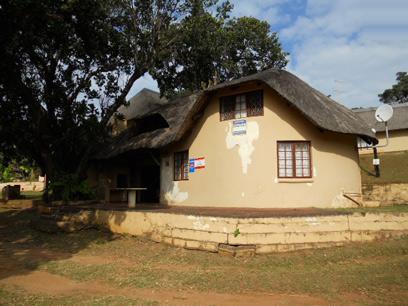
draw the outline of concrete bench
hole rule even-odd
[[[123,191],[127,192],[128,203],[128,207],[131,208],[135,208],[136,206],[137,200],[137,196],[136,196],[138,191],[142,191],[147,190],[147,188],[139,187],[133,187],[135,188],[130,187],[128,188],[111,188],[110,191]],[[109,203],[109,199],[107,199],[108,204]]]

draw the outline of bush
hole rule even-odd
[[[71,201],[74,200],[89,200],[95,198],[95,192],[89,185],[85,180],[81,180],[74,175],[65,175],[52,182],[49,182],[48,188],[50,199],[55,200]]]

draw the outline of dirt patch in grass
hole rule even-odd
[[[260,294],[256,293],[246,294],[222,294],[210,292],[205,293],[189,290],[163,290],[128,288],[124,289],[116,288],[100,282],[76,282],[64,277],[56,275],[43,271],[33,271],[26,275],[12,276],[0,281],[0,285],[6,285],[6,288],[12,286],[16,286],[32,294],[63,295],[80,295],[117,296],[155,301],[168,304],[177,305],[282,305],[317,305],[328,304],[327,300],[320,298],[306,295],[292,294]]]
[[[69,260],[82,265],[105,265],[115,263],[123,265],[130,266],[132,265],[129,261],[117,258],[106,257],[102,256],[88,255],[75,255],[68,259]]]

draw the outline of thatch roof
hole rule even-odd
[[[153,131],[135,135],[133,128],[128,129],[112,139],[110,143],[98,154],[97,158],[102,159],[109,158],[132,150],[141,149],[153,149],[163,147],[178,140],[183,136],[185,131],[184,128],[192,109],[197,101],[198,95],[188,95],[190,96],[179,97],[160,107],[154,109],[149,113],[141,115],[134,114],[133,119],[140,119],[160,115],[167,122],[169,127],[165,128],[161,128]]]
[[[393,116],[388,122],[388,127],[390,131],[395,130],[399,130],[408,129],[408,104],[393,105],[394,111]],[[378,122],[375,118],[375,114],[376,108],[372,107],[370,108],[366,108],[356,109],[352,110],[359,116],[372,128],[379,132],[385,132],[385,127],[384,123]]]
[[[146,88],[144,88],[134,96],[130,99],[128,105],[124,105],[120,106],[116,112],[116,114],[122,115],[124,119],[129,120],[136,118],[134,117],[139,117],[144,115],[159,107],[168,103],[167,99],[160,97],[160,93],[154,91]]]
[[[368,125],[361,121],[355,113],[316,90],[289,72],[283,70],[269,69],[249,76],[219,84],[201,92],[188,96],[176,98],[168,103],[136,118],[141,118],[159,113],[168,123],[169,127],[133,136],[130,128],[119,135],[99,154],[100,158],[108,158],[131,150],[142,149],[158,149],[177,141],[181,139],[194,122],[196,115],[205,108],[210,96],[220,89],[252,81],[260,81],[268,85],[284,98],[318,128],[335,132],[358,135],[370,142],[377,142]]]
[[[316,126],[324,130],[348,134],[355,134],[372,138],[376,137],[371,131],[366,124],[362,123],[360,119],[350,110],[344,106],[338,103],[312,87],[291,73],[284,70],[270,69],[245,77],[231,81],[222,83],[209,89],[211,91],[227,87],[244,83],[250,81],[261,81],[267,84],[296,108],[308,119]]]

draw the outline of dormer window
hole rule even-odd
[[[220,120],[222,121],[234,119],[238,119],[255,116],[262,116],[264,111],[263,110],[263,92],[260,90],[242,94],[229,96],[225,96],[220,98]]]

